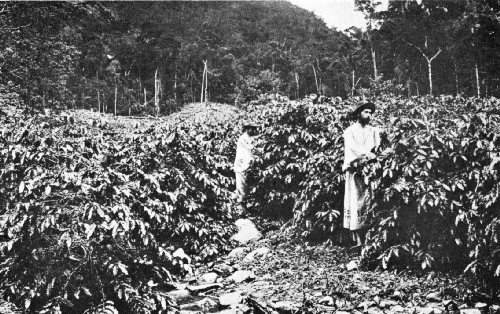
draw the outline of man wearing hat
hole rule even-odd
[[[254,154],[256,150],[255,148],[254,139],[257,134],[257,131],[260,125],[247,121],[243,122],[243,133],[238,139],[236,151],[236,156],[233,167],[234,167],[236,182],[236,191],[239,210],[245,210],[245,207],[243,203],[248,193],[248,171],[252,164],[255,158]]]
[[[375,158],[374,149],[380,145],[380,133],[379,129],[370,125],[370,121],[375,109],[375,105],[369,102],[358,107],[353,113],[353,118],[358,120],[346,129],[343,134],[344,140],[345,150],[343,170],[346,171],[345,180],[344,215],[343,226],[351,231],[353,235],[353,239],[358,246],[363,243],[361,237],[361,230],[363,229],[367,212],[366,203],[370,193],[368,186],[364,185],[364,180],[359,175],[352,172],[351,165],[353,161],[365,161]]]

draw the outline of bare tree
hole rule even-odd
[[[428,69],[429,89],[429,94],[432,95],[433,93],[432,72],[432,61],[442,52],[441,48],[438,48],[438,50],[435,54],[431,56],[426,53],[419,47],[407,41],[405,42],[417,49],[426,60],[427,61]],[[427,48],[427,35],[425,38],[425,48]]]

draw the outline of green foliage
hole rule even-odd
[[[229,249],[230,224],[233,218],[232,204],[234,183],[232,167],[237,131],[234,123],[207,117],[197,120],[178,117],[166,125],[154,125],[146,129],[132,129],[126,134],[119,134],[104,124],[81,125],[70,119],[10,115],[2,116],[0,160],[2,165],[0,193],[3,197],[0,226],[3,231],[0,240],[0,281],[6,297],[27,310],[51,312],[139,312],[175,309],[175,305],[165,294],[174,278],[193,272],[193,263],[213,257]],[[495,287],[500,272],[498,195],[500,190],[498,151],[500,125],[497,99],[453,98],[386,98],[377,99],[377,113],[374,124],[383,128],[383,151],[374,163],[356,165],[356,169],[373,190],[369,213],[368,243],[363,250],[364,261],[368,266],[437,268],[450,266],[472,273],[490,287]],[[326,104],[314,104],[311,100],[261,99],[247,106],[247,117],[262,124],[260,143],[262,152],[255,165],[257,181],[253,188],[254,204],[261,212],[288,216],[297,236],[317,240],[336,239],[342,229],[344,178],[342,167],[344,151],[342,133],[349,124],[348,114],[357,106],[357,101],[336,99]]]
[[[78,71],[77,66],[81,51],[78,46],[78,34],[68,25],[86,16],[92,15],[87,10],[93,5],[58,2],[60,3],[32,3],[1,3],[0,28],[0,34],[2,41],[0,48],[0,60],[2,60],[2,83],[10,86],[10,92],[15,92],[20,95],[25,104],[32,106],[54,107],[63,107],[75,102],[76,95],[75,91],[69,88],[71,80],[76,76]]]
[[[323,89],[325,93],[334,90],[340,94],[346,94],[342,84],[333,83],[346,78],[337,69],[327,70],[330,64],[344,52],[332,56],[330,52],[349,40],[337,31],[328,29],[324,22],[305,11],[285,2],[281,3],[152,2],[132,3],[109,2],[105,3],[6,3],[1,5],[0,34],[3,40],[0,46],[0,61],[3,65],[1,83],[12,81],[26,104],[32,106],[94,109],[103,112],[114,112],[116,90],[117,114],[150,114],[155,90],[154,76],[156,72],[160,81],[160,106],[164,114],[169,114],[185,102],[193,102],[199,99],[202,84],[203,62],[208,62],[208,90],[211,102],[240,103],[256,98],[259,93],[272,91],[290,95],[297,93],[296,97]],[[300,78],[297,87],[295,72]],[[183,86],[181,93],[178,86]]]
[[[370,205],[370,226],[368,234],[368,243],[363,252],[364,260],[368,265],[395,266],[415,266],[425,268],[445,266],[470,271],[490,285],[498,281],[499,268],[498,219],[499,168],[497,151],[499,126],[498,100],[494,98],[483,100],[445,97],[440,99],[434,98],[414,98],[407,100],[396,98],[381,98],[375,123],[384,128],[384,151],[374,163],[358,165],[357,170],[365,179],[365,183],[374,190]],[[263,140],[265,144],[259,174],[259,183],[255,190],[257,204],[264,206],[264,210],[282,210],[293,216],[295,230],[302,236],[324,239],[337,237],[342,215],[344,182],[342,171],[343,151],[342,131],[349,125],[345,117],[354,107],[348,102],[320,105],[305,101],[256,105],[250,109],[256,119],[260,119],[264,124]]]
[[[237,87],[234,102],[239,104],[242,103],[246,103],[250,101],[255,100],[261,95],[273,92],[278,90],[280,83],[280,79],[276,73],[272,73],[267,70],[261,72],[256,76],[250,76],[242,77],[242,81],[241,86]]]
[[[438,102],[430,100],[416,101],[405,116],[395,116],[387,125],[390,130],[390,147],[393,152],[363,170],[368,182],[376,191],[373,197],[372,210],[373,226],[369,233],[370,244],[365,248],[364,254],[367,259],[377,258],[385,268],[392,263],[416,264],[425,269],[432,266],[449,265],[470,271],[486,280],[497,281],[491,275],[498,272],[498,231],[496,227],[498,218],[498,169],[496,148],[498,144],[499,118],[496,113],[498,99],[468,100],[464,106],[464,99],[445,98]]]
[[[405,87],[401,84],[397,84],[396,82],[389,80],[384,80],[382,76],[380,76],[376,79],[370,79],[369,87],[365,88],[360,88],[359,91],[360,94],[370,99],[384,97],[382,98],[393,97],[398,97],[403,96],[408,93]]]
[[[1,123],[4,125],[0,155],[0,162],[5,166],[1,174],[1,194],[4,200],[0,225],[2,230],[0,275],[6,297],[25,309],[32,310],[80,312],[90,306],[89,313],[105,313],[115,307],[121,312],[142,313],[144,309],[152,310],[170,309],[175,305],[164,293],[175,276],[192,272],[192,262],[214,256],[228,249],[228,237],[232,231],[227,225],[233,216],[228,203],[232,196],[228,189],[233,183],[226,173],[229,163],[226,155],[204,155],[227,150],[227,141],[219,140],[232,135],[230,125],[213,130],[214,126],[179,122],[173,127],[159,127],[123,136],[109,136],[105,126],[94,128],[72,124],[70,119],[55,118],[6,116]]]
[[[428,67],[432,58],[432,79],[435,92],[443,94],[468,95],[498,95],[499,90],[497,82],[498,40],[495,36],[500,30],[498,5],[482,1],[420,1],[392,2],[385,11],[375,10],[379,2],[359,0],[357,6],[367,18],[367,31],[352,27],[342,32],[329,28],[316,16],[287,2],[87,2],[83,3],[63,2],[40,3],[4,2],[0,5],[0,43],[1,84],[9,87],[8,93],[17,93],[29,107],[81,108],[112,112],[123,115],[171,114],[185,103],[200,100],[204,62],[208,65],[208,93],[210,101],[241,104],[256,98],[260,93],[273,92],[297,99],[312,93],[328,96],[358,96],[382,90],[398,94],[417,95],[427,93],[430,87]],[[160,82],[158,111],[154,104],[155,72]]]
[[[332,232],[337,229],[336,222],[340,212],[338,205],[341,200],[342,195],[338,193],[342,177],[341,167],[343,154],[342,127],[340,122],[345,116],[345,110],[337,110],[333,104],[315,105],[311,103],[291,102],[293,103],[277,103],[273,106],[267,105],[252,106],[250,112],[263,121],[264,127],[263,135],[265,144],[258,176],[260,180],[256,192],[258,202],[269,210],[275,210],[279,208],[289,215],[293,214],[295,223],[302,236],[308,236],[318,230]]]

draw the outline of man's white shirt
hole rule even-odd
[[[343,170],[346,170],[350,166],[351,162],[357,159],[369,154],[373,148],[380,145],[380,132],[379,128],[368,125],[363,127],[358,121],[345,130],[343,135],[345,144],[345,150]]]
[[[254,158],[252,151],[254,147],[254,141],[252,137],[251,137],[245,132],[239,137],[237,144],[236,152],[236,156],[234,164],[234,172],[243,172],[247,170],[250,166]]]

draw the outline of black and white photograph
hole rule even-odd
[[[323,314],[500,314],[500,0],[373,0],[95,1],[75,0],[67,1],[0,1],[0,314]]]

